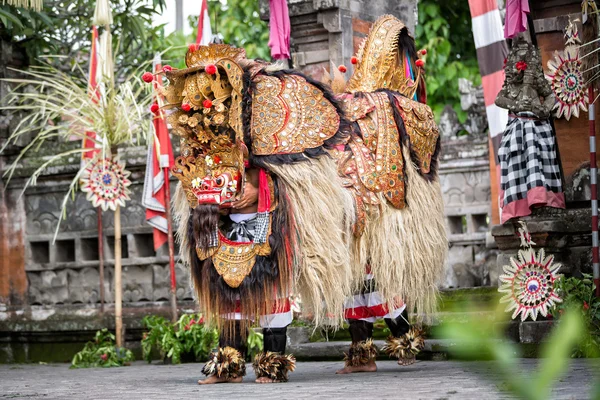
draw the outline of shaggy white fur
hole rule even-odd
[[[335,162],[328,155],[317,158],[290,165],[269,165],[269,169],[278,176],[288,196],[295,219],[300,253],[296,259],[298,264],[295,268],[295,293],[300,294],[304,312],[312,313],[316,324],[328,323],[335,325],[343,320],[343,306],[346,296],[350,294],[352,275],[350,248],[352,240],[352,226],[354,222],[354,202],[351,194],[342,187]]]
[[[448,244],[445,225],[441,188],[438,180],[430,182],[420,176],[417,168],[411,161],[409,150],[405,146],[403,153],[406,164],[406,207],[398,210],[392,206],[380,195],[382,205],[379,210],[370,213],[367,218],[367,225],[354,254],[354,286],[362,284],[364,277],[364,266],[369,263],[379,292],[391,307],[399,297],[406,304],[409,310],[416,309],[417,313],[431,313],[435,309],[438,279],[443,275],[444,262],[448,251]]]

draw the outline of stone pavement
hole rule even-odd
[[[495,364],[489,362],[423,361],[408,367],[400,367],[391,361],[379,361],[379,372],[371,374],[337,375],[333,374],[341,363],[329,362],[301,362],[288,384],[254,384],[253,379],[254,375],[250,367],[244,383],[227,385],[199,386],[196,382],[200,375],[201,364],[159,365],[136,362],[132,366],[122,368],[70,370],[66,364],[35,365],[0,365],[0,398],[57,399],[210,399],[218,398],[231,399],[245,398],[254,399],[362,399],[366,398],[424,399],[510,399],[497,390],[503,383],[491,381]],[[598,361],[574,360],[567,375],[561,378],[554,392],[554,399],[589,399],[593,380],[592,375],[600,376],[600,366]],[[523,370],[531,369],[536,360],[523,360]]]

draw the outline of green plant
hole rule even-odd
[[[451,105],[458,115],[460,122],[465,122],[466,114],[460,107],[460,94],[458,90],[458,78],[466,78],[478,86],[481,82],[475,48],[471,27],[471,19],[468,1],[456,0],[441,2],[434,0],[420,0],[418,7],[418,22],[415,33],[416,42],[418,47],[427,49],[426,64],[426,79],[428,103],[432,108],[437,120],[446,105]]]
[[[591,274],[583,274],[582,278],[573,277],[565,278],[564,277],[556,282],[556,288],[563,301],[552,312],[553,318],[561,318],[566,309],[570,309],[575,310],[580,313],[587,329],[587,333],[582,341],[573,354],[574,357],[598,357],[600,354],[600,298],[595,296],[595,286]]]
[[[252,361],[255,355],[263,351],[264,347],[263,346],[263,333],[257,332],[253,329],[249,329],[249,333],[247,339],[247,350],[248,356]]]
[[[208,10],[212,31],[221,34],[225,43],[244,48],[247,58],[261,58],[265,60],[271,60],[271,55],[268,44],[269,40],[269,27],[267,23],[261,20],[258,8],[258,0],[230,0],[226,1],[210,0],[208,4]],[[193,29],[191,34],[187,36],[176,32],[164,38],[167,45],[163,48],[174,46],[166,52],[165,59],[176,60],[182,60],[182,50],[187,44],[196,42],[196,32],[198,25],[198,15],[189,16],[188,22]],[[183,67],[183,61],[174,62],[171,66]]]
[[[444,337],[453,340],[452,352],[463,358],[481,358],[482,354],[496,362],[495,377],[501,379],[498,386],[500,390],[508,391],[517,398],[527,400],[542,400],[549,399],[553,385],[566,370],[570,361],[570,354],[573,348],[581,341],[585,334],[585,324],[579,310],[568,309],[552,331],[547,342],[542,345],[540,359],[537,369],[525,373],[520,365],[519,356],[520,352],[518,346],[504,339],[504,333],[506,314],[499,308],[496,314],[495,322],[486,322],[477,317],[469,317],[466,322],[454,322],[443,325],[440,329],[440,334]]]
[[[115,343],[115,336],[106,329],[102,329],[96,333],[94,341],[88,342],[81,351],[76,354],[73,358],[71,368],[107,367],[115,367],[129,365],[134,359],[132,352],[125,348],[116,348]]]
[[[143,324],[150,331],[145,333],[141,343],[142,344],[143,356],[146,361],[151,362],[152,358],[151,354],[153,346],[158,348],[163,358],[170,358],[174,364],[180,364],[182,355],[187,354],[193,354],[196,359],[205,359],[218,341],[218,335],[215,329],[206,328],[201,315],[191,314],[185,314],[174,324],[162,317],[158,316],[148,316],[143,319]]]
[[[0,8],[0,37],[17,45],[25,50],[31,64],[40,63],[40,57],[57,54],[67,58],[55,61],[55,67],[67,71],[83,58],[87,59],[91,43],[91,27],[96,3],[85,0],[66,1],[62,0],[44,0],[44,9],[38,12],[2,4]],[[115,61],[117,76],[121,80],[131,72],[132,67],[153,58],[155,52],[164,49],[164,30],[162,26],[156,26],[153,22],[153,16],[162,13],[165,6],[165,0],[120,0],[111,2],[113,21],[111,28],[113,36],[113,54],[119,54]],[[100,33],[105,28],[99,27]]]

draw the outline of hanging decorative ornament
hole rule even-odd
[[[512,319],[516,318],[520,315],[522,321],[526,320],[529,315],[534,322],[538,315],[546,316],[551,308],[562,301],[554,289],[554,281],[560,277],[557,273],[561,265],[553,263],[555,257],[551,256],[546,257],[543,248],[536,254],[535,249],[529,248],[525,250],[519,250],[517,259],[510,257],[510,265],[503,266],[504,274],[500,276],[501,286],[498,291],[507,294],[500,299],[500,303],[509,303],[506,309],[507,312],[513,310]]]
[[[102,26],[111,25],[113,22],[113,18],[110,4],[110,0],[97,0],[94,14],[93,18],[92,23],[97,26]]]
[[[130,172],[125,170],[125,163],[116,156],[113,160],[109,157],[102,158],[99,153],[87,166],[84,170],[81,179],[83,192],[87,193],[87,200],[91,201],[94,207],[101,207],[105,211],[109,209],[116,210],[117,205],[124,207],[126,201],[130,200],[130,192],[128,188],[131,184],[129,178]]]
[[[8,4],[17,7],[27,8],[32,9],[35,11],[41,11],[43,7],[43,0],[2,0],[2,4]]]
[[[564,51],[560,52],[556,51],[553,59],[549,60],[547,65],[550,72],[545,75],[550,82],[556,101],[554,108],[556,117],[559,118],[564,115],[565,120],[569,120],[571,116],[579,117],[579,108],[587,112],[588,97],[588,93],[583,76],[582,65],[582,61],[580,57],[579,48],[581,42],[576,25],[569,21],[565,34],[566,42]]]

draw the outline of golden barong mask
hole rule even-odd
[[[225,137],[221,137],[214,140],[211,144],[211,149],[205,154],[200,154],[193,156],[182,155],[175,160],[175,166],[170,170],[182,183],[190,207],[194,208],[200,204],[214,204],[224,206],[240,198],[243,192],[244,170],[244,145],[240,143],[235,144]]]

